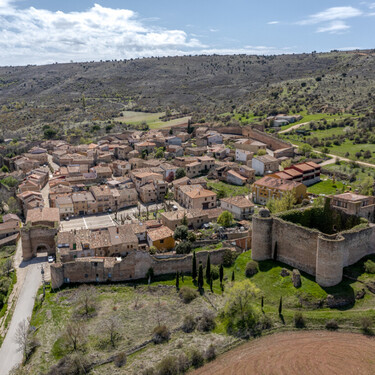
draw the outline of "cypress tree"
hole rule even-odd
[[[211,278],[211,270],[210,259],[210,255],[209,253],[207,257],[206,272],[206,279],[208,283]]]
[[[210,277],[210,288],[212,294],[213,292],[213,279],[214,278]]]
[[[279,314],[280,316],[282,313],[282,297],[280,297],[279,306],[279,310],[278,308]]]
[[[232,282],[236,281],[235,280],[235,276],[234,271],[233,269],[232,276]]]
[[[176,289],[179,290],[179,273],[177,270],[176,275]]]
[[[193,252],[192,263],[192,277],[194,281],[196,280],[197,276],[197,269],[196,258],[196,254],[197,253]]]
[[[203,271],[203,265],[201,264],[199,265],[198,278],[198,289],[200,289],[200,291],[203,287],[204,282]]]
[[[261,299],[261,307],[263,310],[264,304],[264,296],[262,296]]]
[[[220,266],[219,274],[220,280],[220,284],[222,285],[224,275],[224,271],[222,263]]]

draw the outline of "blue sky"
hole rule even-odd
[[[375,2],[323,0],[308,1],[286,0],[264,0],[259,2],[250,0],[106,0],[99,1],[77,0],[55,1],[51,0],[0,0],[0,65],[42,64],[56,62],[83,61],[191,54],[230,54],[234,53],[267,54],[294,53],[340,49],[374,48],[375,22]]]

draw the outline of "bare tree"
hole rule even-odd
[[[120,324],[118,318],[114,317],[109,317],[109,318],[102,321],[102,328],[103,332],[109,336],[109,340],[113,348],[115,348],[116,344],[120,338],[119,330],[120,328]]]
[[[83,311],[86,316],[87,316],[94,311],[95,311],[96,297],[97,293],[95,287],[90,285],[84,285],[79,288],[79,299],[82,305]]]
[[[66,338],[68,345],[70,345],[75,352],[84,341],[85,335],[85,332],[83,324],[75,321],[72,321],[67,325],[65,333]]]
[[[28,349],[29,343],[29,321],[25,319],[24,320],[20,322],[17,328],[15,336],[15,341],[18,345],[19,346],[18,351],[22,352],[24,356],[25,357],[26,357]]]

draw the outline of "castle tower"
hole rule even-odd
[[[254,216],[253,220],[252,241],[252,258],[257,261],[266,260],[272,258],[272,230],[273,220],[270,214],[268,209],[261,208],[258,216]]]

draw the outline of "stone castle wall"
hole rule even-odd
[[[37,251],[38,247],[44,247],[49,255],[54,255],[56,252],[55,237],[57,233],[57,229],[53,228],[45,227],[39,226],[41,227],[22,228],[21,234],[23,257],[24,260],[29,260],[37,255]]]
[[[58,263],[51,265],[51,282],[53,288],[59,288],[64,282],[77,283],[102,282],[111,282],[128,281],[145,278],[149,269],[153,268],[155,275],[173,274],[177,271],[187,273],[191,272],[192,264],[192,254],[184,255],[152,255],[147,252],[137,250],[129,254],[120,261],[116,261],[115,258],[81,258],[75,261],[64,263]],[[220,249],[209,252],[211,264],[221,264],[224,254],[229,249]],[[205,266],[207,259],[208,251],[196,252],[197,263],[201,262]]]
[[[335,285],[342,281],[343,268],[355,263],[365,256],[375,252],[375,224],[365,228],[354,229],[334,235],[327,235],[313,229],[303,227],[283,220],[277,217],[255,217],[253,219],[252,256],[254,260],[274,259],[290,265],[316,277],[316,281],[321,285],[326,287]]]

